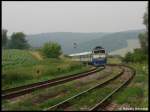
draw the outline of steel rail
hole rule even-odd
[[[54,109],[58,108],[63,105],[69,101],[74,99],[82,95],[83,95],[88,92],[99,87],[105,86],[105,85],[114,80],[123,74],[125,70],[123,68],[122,71],[118,74],[112,78],[108,80],[103,83],[97,84],[97,85],[86,90],[80,93],[78,93],[78,94],[71,97],[61,102],[57,103],[57,104],[43,110],[45,111]],[[108,65],[111,66],[119,66],[117,65]]]
[[[2,94],[2,99],[9,99],[23,95],[27,94],[36,90],[43,88],[45,88],[58,85],[64,83],[77,79],[83,77],[90,75],[99,71],[103,70],[105,68],[94,68],[94,69],[84,72],[68,76],[62,77],[55,79],[47,81],[37,83],[28,85],[21,87],[17,87],[22,89],[17,89],[15,92],[15,89],[12,89],[13,91],[7,93],[5,90],[5,94]]]
[[[100,109],[101,105],[103,105],[107,100],[108,102],[108,98],[109,99],[117,92],[125,86],[128,85],[135,75],[136,73],[135,69],[129,66],[125,65],[120,65],[122,66],[130,68],[132,71],[132,76],[126,81],[113,91],[109,94],[102,100],[90,109],[88,110],[91,111],[96,111],[99,107]]]
[[[51,82],[58,80],[60,80],[66,78],[71,77],[75,75],[80,75],[80,74],[88,72],[92,70],[96,70],[96,67],[90,70],[79,73],[74,74],[66,76],[60,77],[53,79],[52,79],[45,81],[38,82],[30,84],[28,84],[21,86],[16,87],[3,90],[2,89],[2,94],[7,94],[5,93],[12,92],[18,90],[28,88],[26,87],[36,86],[37,85],[46,83]]]

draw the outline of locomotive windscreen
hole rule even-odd
[[[98,51],[94,51],[94,53],[105,53],[105,50],[96,50]]]

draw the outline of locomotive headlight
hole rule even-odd
[[[103,55],[100,55],[101,58],[105,58],[107,56]]]

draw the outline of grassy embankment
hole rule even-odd
[[[35,56],[36,55],[30,52],[32,51],[20,50],[3,50],[2,53],[2,89],[5,89],[20,86],[26,84],[42,81],[54,78],[81,72],[82,71],[88,70],[90,68],[89,66],[85,66],[77,62],[73,62],[68,59],[64,58],[56,59],[41,59],[42,57],[39,59],[39,56]],[[37,55],[37,53],[35,54]]]
[[[128,107],[139,108],[148,108],[148,61],[144,61],[146,62],[136,63],[128,63],[127,65],[131,66],[131,67],[135,68],[136,72],[136,75],[135,76],[129,85],[125,88],[120,91],[112,98],[112,102],[116,103],[120,105],[127,105]],[[116,62],[114,63],[120,63],[121,60],[114,59]],[[109,59],[112,60],[113,60],[113,59]]]
[[[88,89],[93,86],[106,81],[117,75],[121,70],[122,69],[117,68],[113,68],[109,71],[106,69],[99,72],[92,76],[88,76],[80,79],[65,83],[65,84],[60,85],[45,89],[41,91],[42,90],[40,90],[33,92],[32,93],[21,98],[19,98],[15,100],[10,101],[6,101],[3,103],[4,109],[13,110],[41,110],[45,108],[47,108],[56,104],[62,101],[79,93]],[[96,98],[97,96],[93,95],[95,96],[90,96],[90,97],[85,99],[88,101],[86,101],[88,104],[89,99],[93,98],[94,97]],[[111,72],[111,76],[110,74]]]

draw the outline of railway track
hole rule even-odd
[[[105,87],[111,87],[113,84],[115,85],[113,89],[104,97],[102,98],[94,105],[85,109],[87,111],[105,110],[107,110],[106,107],[108,99],[110,99],[112,95],[113,95],[126,85],[132,80],[135,74],[135,70],[132,68],[125,65],[121,65],[111,64],[107,65],[110,66],[118,66],[122,68],[122,72],[121,72],[112,78],[103,83],[99,84],[98,84],[95,86],[74,96],[67,99],[59,103],[48,108],[44,109],[44,111],[50,110],[54,111],[55,110],[62,110],[69,111],[67,110],[71,111],[74,110],[73,107],[73,105],[77,103],[81,98],[82,100],[82,97],[89,94],[89,95],[93,93],[92,92],[103,88],[108,89]],[[81,107],[85,106],[87,104],[83,105],[85,104],[81,105]],[[117,83],[115,84],[113,83]],[[75,102],[72,102],[73,101]]]
[[[104,67],[98,68],[99,67],[95,67],[95,68],[85,72],[80,73],[67,76],[61,77],[54,79],[46,81],[35,83],[31,84],[18,87],[4,90],[2,90],[2,99],[9,99],[24,95],[32,92],[39,89],[50,87],[65,83],[66,82],[67,82],[83,77],[90,75],[92,75],[92,74],[100,71],[104,69]]]
[[[118,85],[120,86],[116,88],[102,100],[90,109],[88,110],[91,111],[113,111],[110,109],[113,109],[113,104],[112,107],[107,107],[107,105],[111,102],[107,101],[117,92],[125,86],[127,86],[133,78],[134,77],[136,72],[135,69],[134,69],[131,67],[125,65],[121,65],[128,68],[133,71],[131,71],[132,73],[131,74],[127,73],[128,74],[123,73],[125,74],[123,75],[129,75],[128,78],[122,77],[118,80],[126,80],[120,85]],[[124,71],[127,72],[129,71]]]

